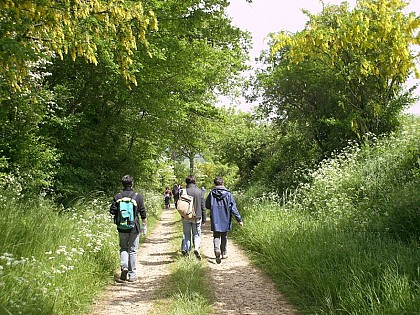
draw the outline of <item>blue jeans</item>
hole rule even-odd
[[[129,233],[123,233],[119,232],[120,257],[120,264],[121,270],[124,268],[128,268],[128,277],[134,279],[137,277],[136,268],[136,262],[137,254],[139,243],[139,234],[131,232]]]
[[[201,217],[200,219],[192,220],[182,220],[183,230],[183,236],[181,250],[187,252],[191,251],[192,247],[191,234],[191,232],[193,236],[193,240],[194,250],[195,250],[199,251],[201,240],[201,228],[202,222]]]

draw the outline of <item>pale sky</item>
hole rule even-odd
[[[261,51],[268,48],[266,38],[269,32],[277,32],[283,30],[294,32],[302,30],[308,20],[305,14],[302,13],[301,9],[305,9],[312,13],[319,13],[322,8],[321,2],[317,0],[253,0],[251,5],[244,0],[230,0],[230,5],[228,9],[228,14],[233,18],[233,23],[242,29],[248,30],[252,34],[254,47],[251,51],[251,60],[259,56]],[[411,2],[407,7],[407,12],[415,12],[420,15],[420,0],[411,0]],[[420,102],[419,102],[408,111],[420,115]],[[240,104],[241,110],[249,110],[250,104],[245,104],[245,100],[237,100]],[[409,87],[420,82],[420,80],[412,78],[408,83]],[[325,0],[324,3],[337,4],[343,2],[338,0]],[[348,0],[347,2],[352,6],[356,4],[356,0]],[[420,86],[414,94],[420,97]]]

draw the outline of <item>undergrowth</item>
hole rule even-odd
[[[353,145],[322,163],[319,168],[311,172],[310,184],[303,185],[293,192],[281,197],[269,194],[256,198],[247,194],[237,196],[238,204],[245,221],[244,229],[235,230],[233,235],[240,244],[250,252],[255,262],[273,278],[279,287],[304,314],[382,314],[386,315],[419,314],[420,306],[420,174],[419,170],[420,136],[420,118],[410,118],[402,130],[388,137],[367,140],[363,146]]]
[[[109,213],[110,198],[99,193],[93,194],[88,198],[81,198],[68,208],[61,208],[44,198],[26,200],[20,196],[16,190],[3,189],[0,194],[0,213],[0,277],[0,314],[23,314],[27,315],[54,314],[81,314],[87,310],[95,297],[113,277],[115,271],[119,265],[118,237],[115,226]],[[145,200],[149,213],[149,225],[153,225],[153,214],[161,208],[161,198],[146,192]]]

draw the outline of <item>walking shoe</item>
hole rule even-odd
[[[194,250],[194,253],[197,259],[200,260],[201,260],[201,256],[198,250]]]
[[[228,257],[228,256],[227,252],[223,252],[222,255],[222,259],[227,259]]]
[[[137,278],[136,277],[132,277],[128,279],[128,282],[131,283],[136,283],[137,282]]]
[[[120,280],[125,281],[127,280],[128,270],[128,268],[123,268],[121,272]]]
[[[219,250],[215,250],[216,262],[218,264],[222,263],[221,262],[221,251]]]
[[[187,256],[188,253],[186,252],[188,251],[182,250],[181,252],[182,256]]]

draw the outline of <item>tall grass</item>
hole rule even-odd
[[[362,147],[354,146],[326,161],[316,170],[311,173],[311,183],[280,199],[274,195],[252,198],[248,195],[238,196],[238,204],[244,216],[245,227],[234,231],[233,235],[243,246],[249,249],[255,262],[271,275],[282,290],[304,314],[420,314],[420,175],[419,171],[420,131],[419,118],[406,121],[404,129],[388,138],[371,140]]]
[[[119,263],[117,242],[118,238],[115,226],[108,212],[110,199],[100,194],[93,194],[89,197],[78,200],[71,208],[61,209],[44,198],[30,201],[18,198],[19,191],[1,190],[0,222],[0,314],[81,314],[86,311],[94,298],[110,280]],[[161,204],[160,197],[155,200],[150,196],[145,198],[151,212],[155,212]]]

